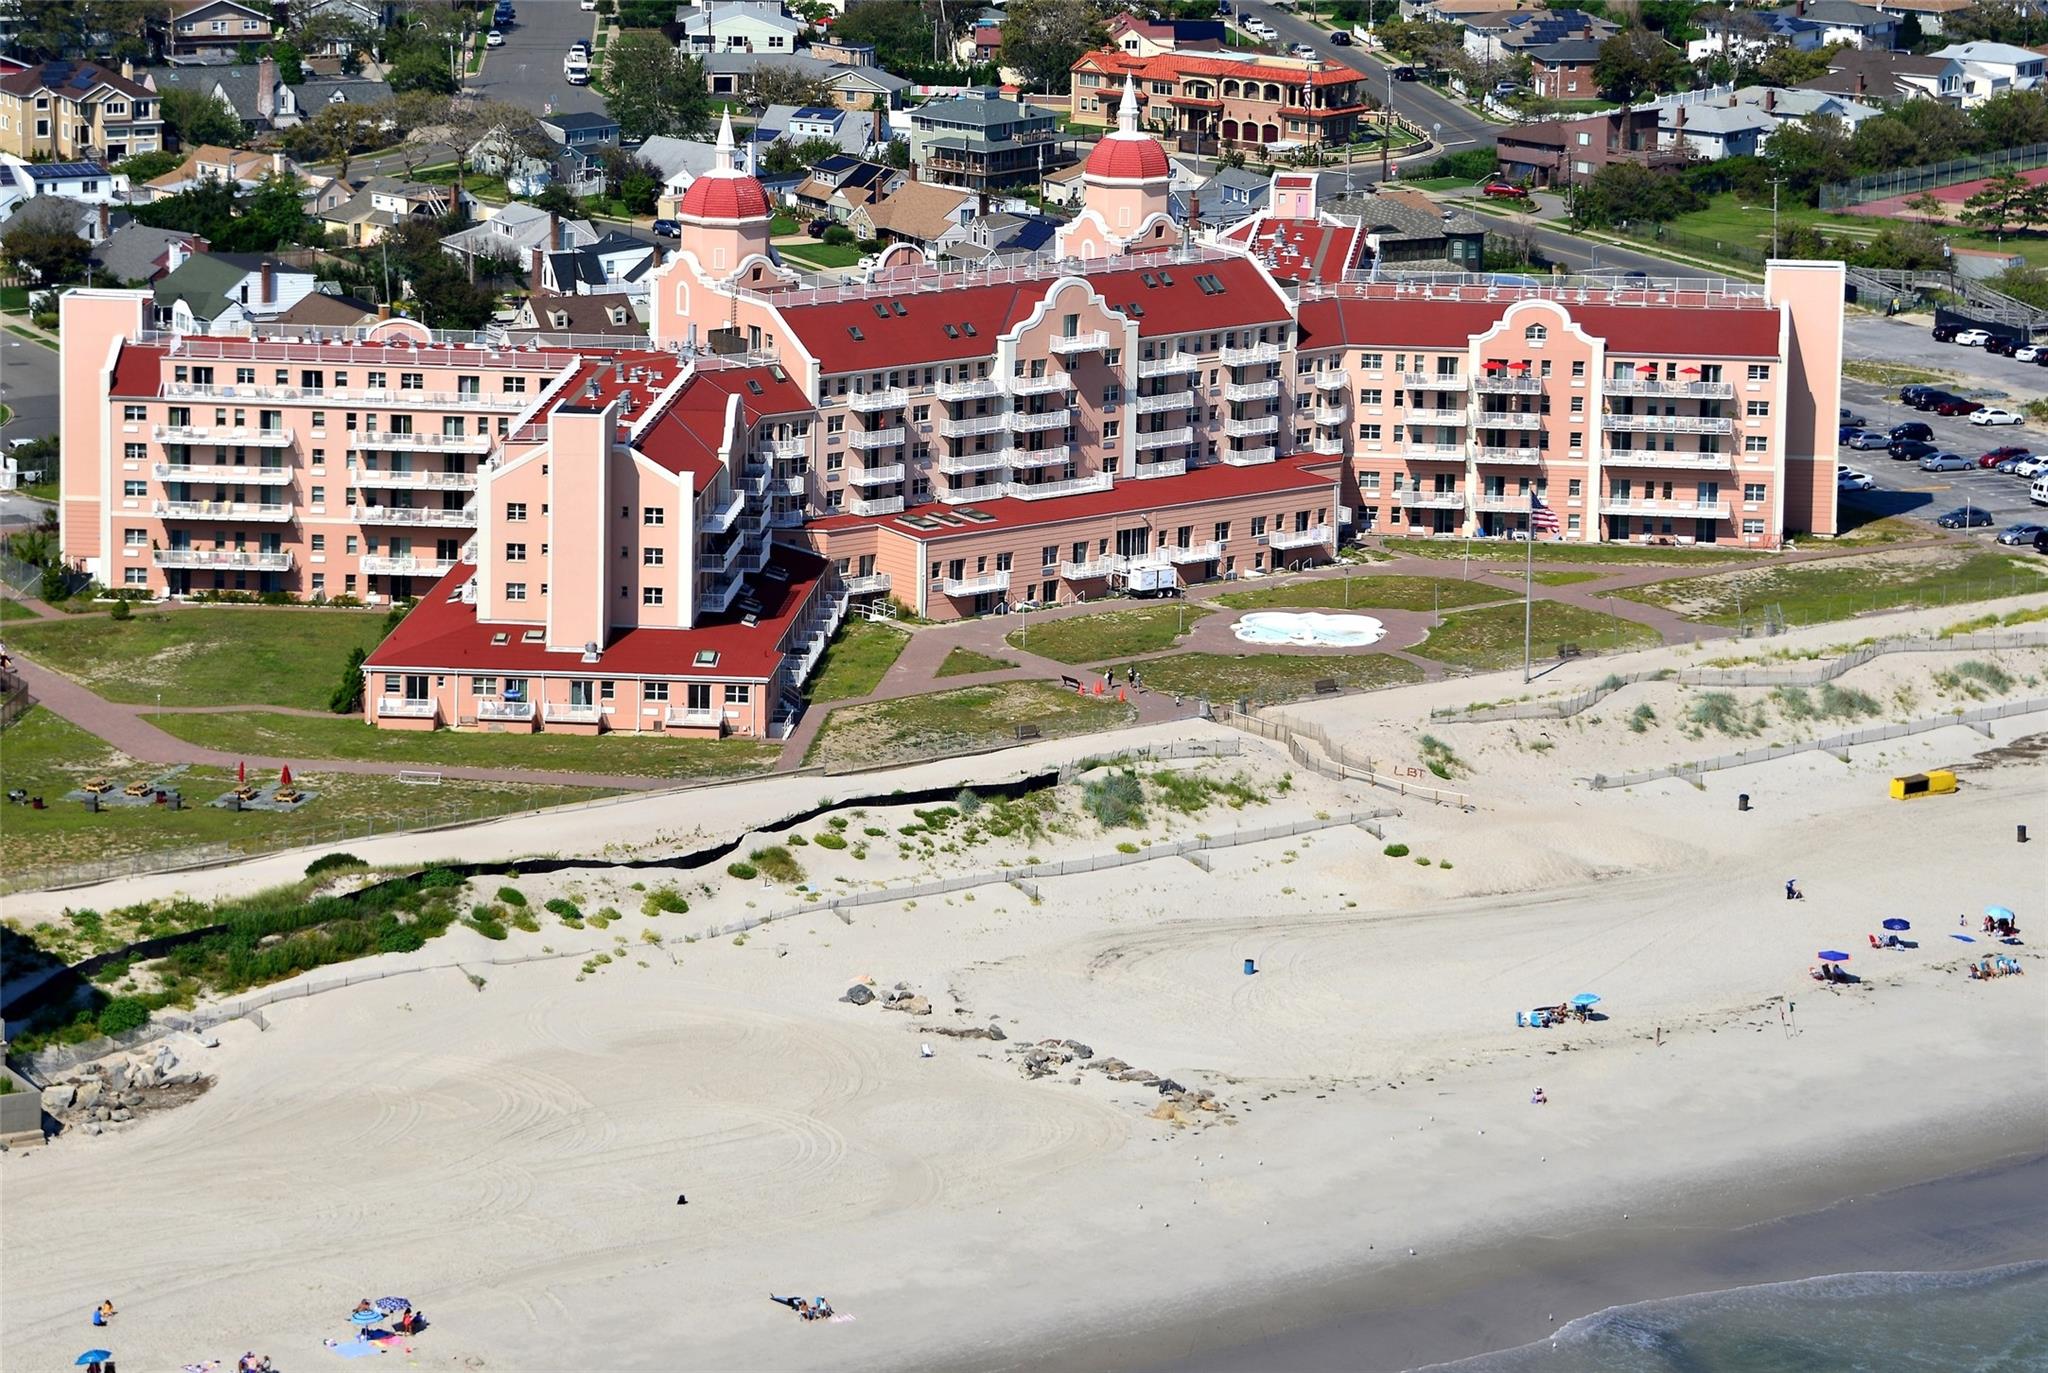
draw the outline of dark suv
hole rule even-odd
[[[1892,441],[1887,450],[1892,459],[1918,461],[1940,451],[1935,444],[1919,440],[1901,439]]]
[[[1927,422],[1909,421],[1895,425],[1889,432],[1889,437],[1895,441],[1904,440],[1932,440],[1933,432]]]

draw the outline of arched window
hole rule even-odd
[[[1224,98],[1236,98],[1240,95],[1239,83],[1234,80],[1226,80],[1223,84],[1222,90]]]
[[[1540,345],[1547,340],[1547,327],[1541,324],[1531,324],[1525,331],[1525,342],[1531,345]]]

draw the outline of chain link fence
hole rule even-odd
[[[1819,188],[1819,207],[1824,210],[1840,210],[1877,200],[1916,194],[1987,177],[2003,171],[2021,171],[2048,164],[2048,143],[2036,143],[1943,162],[1864,175],[1844,182],[1825,184]]]

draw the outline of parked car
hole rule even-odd
[[[1972,461],[1957,453],[1945,451],[1928,455],[1920,463],[1921,470],[1932,472],[1971,470],[1974,466]]]
[[[501,47],[505,45],[506,39],[504,33],[493,27],[487,34],[486,42],[488,47]]]
[[[2014,461],[2010,468],[2005,469],[2012,475],[2027,479],[2032,479],[2048,471],[2048,458],[2029,456]]]
[[[1892,459],[1919,461],[1939,451],[1932,443],[1919,440],[1895,440],[1890,446],[1888,451]]]
[[[2016,425],[2024,422],[2024,415],[1999,407],[1982,407],[1970,415],[1970,423],[1974,425]]]
[[[1492,94],[1497,97],[1507,97],[1517,94],[1521,89],[1517,82],[1509,80],[1504,80],[1496,83],[1492,90]]]
[[[2027,546],[2034,545],[2041,534],[2048,531],[2048,527],[2037,523],[2023,522],[2009,526],[1997,536],[1996,543],[2008,546]]]
[[[2033,547],[2036,553],[2048,555],[2048,530],[2036,535],[2033,543]]]
[[[1845,426],[1860,428],[1867,426],[1868,422],[1866,418],[1855,414],[1848,408],[1842,408],[1839,412],[1839,423]]]
[[[1882,431],[1854,431],[1846,441],[1846,446],[1855,450],[1884,449],[1892,441],[1889,435]]]
[[[1290,46],[1290,55],[1299,59],[1310,60],[1318,56],[1316,49],[1309,43],[1297,43]]]
[[[1838,478],[1838,490],[1873,490],[1876,484],[1871,476],[1865,473],[1852,471],[1840,474]]]
[[[1988,527],[1994,523],[1992,515],[1987,511],[1980,508],[1966,506],[1943,514],[1935,521],[1938,527],[1948,529],[1965,529]]]
[[[2010,356],[2016,351],[2019,345],[2016,340],[2007,336],[1992,334],[1983,345],[1986,352]]]
[[[2029,344],[2017,347],[2011,354],[2014,360],[2025,363],[2040,363],[2045,349],[2039,345]]]
[[[1930,410],[1944,398],[1952,394],[1933,387],[1921,388],[1918,394],[1908,404],[1913,408],[1924,412]]]
[[[1335,46],[1353,46],[1353,40],[1351,35],[1348,31],[1339,29],[1332,32],[1329,36],[1330,43]]]
[[[1981,347],[1993,337],[1988,330],[1973,328],[1957,332],[1952,339],[1956,345],[1969,347]]]
[[[1526,200],[1529,194],[1523,187],[1507,182],[1489,181],[1482,188],[1482,193],[1487,196],[1496,198]]]
[[[1897,397],[1901,403],[1909,405],[1915,404],[1920,395],[1930,390],[1937,389],[1923,384],[1911,384],[1901,387]]]
[[[674,238],[680,236],[680,221],[672,218],[658,218],[653,221],[651,228],[657,235]]]
[[[2022,449],[1997,449],[1984,456],[1992,461],[1984,464],[1999,473],[2010,474],[2016,465],[2033,457],[2029,451]]]
[[[1396,81],[1410,82],[1420,80],[1420,71],[1412,65],[1403,65],[1392,68],[1392,75]]]
[[[1923,421],[1907,421],[1894,426],[1888,433],[1892,440],[1932,440],[1932,428]]]
[[[1933,408],[1935,413],[1945,416],[1972,416],[1986,408],[1982,403],[1951,395],[1943,397]]]
[[[1931,329],[1932,337],[1937,341],[1952,341],[1957,331],[1952,325],[1937,324]]]

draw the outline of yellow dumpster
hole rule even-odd
[[[1908,799],[1924,795],[1954,793],[1958,787],[1954,771],[1942,769],[1920,774],[1915,774],[1892,778],[1890,786],[1890,794],[1893,799]]]

